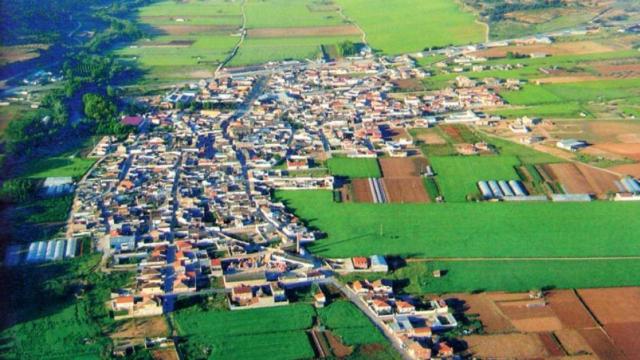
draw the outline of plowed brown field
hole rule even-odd
[[[360,202],[373,203],[373,195],[371,192],[369,184],[368,179],[353,179],[352,181],[353,189],[353,193],[355,202]]]

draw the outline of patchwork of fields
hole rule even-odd
[[[183,352],[193,358],[203,353],[215,358],[233,359],[264,358],[288,360],[314,358],[315,354],[309,332],[313,325],[315,316],[334,336],[339,337],[339,341],[348,346],[357,353],[360,347],[374,344],[379,347],[380,355],[393,357],[397,356],[390,348],[385,338],[362,313],[351,302],[338,300],[326,307],[316,310],[309,304],[301,303],[285,306],[237,311],[203,311],[193,307],[178,311],[174,314],[179,334],[189,339],[182,346]],[[316,332],[318,336],[324,337],[326,332]]]

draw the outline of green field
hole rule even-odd
[[[195,308],[190,308],[176,312],[174,316],[181,336],[186,336],[188,340],[185,350],[192,357],[197,358],[204,353],[212,358],[229,359],[246,359],[262,357],[272,359],[281,359],[285,360],[307,358],[312,358],[314,353],[305,330],[312,326],[312,319],[315,313],[313,307],[303,304],[296,304],[288,306],[238,311],[202,311]]]
[[[481,291],[525,291],[544,288],[578,288],[601,287],[634,286],[640,285],[640,279],[635,275],[640,269],[640,260],[590,260],[552,261],[497,261],[438,261],[409,263],[405,266],[389,274],[378,273],[371,275],[348,275],[342,280],[351,281],[361,278],[375,279],[382,278],[390,278],[406,285],[400,291],[412,294],[468,292]],[[445,276],[436,279],[432,276],[433,270],[446,270]]]
[[[326,8],[325,11],[311,11],[310,7],[314,4],[320,3],[320,1],[315,0],[249,0],[246,7],[247,23],[247,29],[268,28],[303,27],[326,26],[340,25],[345,24],[345,20],[340,16],[338,12],[330,8]]]
[[[595,202],[589,203],[466,203],[422,204],[378,204],[334,203],[331,191],[278,191],[276,196],[294,210],[295,214],[308,221],[309,225],[327,233],[327,238],[317,241],[309,247],[312,252],[322,256],[339,258],[352,256],[377,254],[443,258],[460,257],[549,257],[632,256],[640,255],[640,244],[636,236],[640,230],[640,217],[636,216],[640,208],[638,203]]]
[[[20,175],[22,177],[36,178],[57,177],[65,177],[69,176],[77,179],[81,177],[89,170],[96,160],[92,159],[77,157],[53,157],[35,161],[29,164]]]
[[[591,81],[576,83],[535,85],[529,84],[524,86],[522,90],[518,91],[509,91],[500,93],[509,104],[519,105],[531,105],[577,101],[583,102],[590,101],[607,101],[615,99],[621,99],[640,96],[640,79],[626,79],[624,80],[613,80]]]
[[[287,37],[265,38],[254,38],[248,37],[243,43],[238,52],[231,62],[229,66],[240,66],[265,63],[271,61],[293,60],[316,59],[321,53],[321,44],[336,44],[341,41],[346,40],[357,42],[358,38],[353,36],[323,37],[310,36],[308,37]]]
[[[438,174],[437,179],[441,191],[444,197],[447,202],[465,202],[467,195],[480,193],[477,187],[477,181],[500,180],[519,180],[519,177],[514,168],[520,164],[519,160],[513,156],[491,155],[489,156],[463,156],[429,157],[435,172]]]
[[[111,290],[123,287],[129,282],[130,273],[106,274],[95,270],[102,259],[100,255],[78,257],[71,260],[26,267],[3,274],[3,280],[0,286],[3,295],[0,304],[10,316],[0,317],[0,359],[104,359],[111,340],[104,334],[113,323],[104,304],[108,300]],[[80,297],[73,296],[82,286],[84,289]]]
[[[485,27],[475,22],[474,14],[463,11],[455,1],[451,0],[338,0],[337,2],[343,9],[346,15],[360,26],[366,34],[367,41],[372,48],[390,54],[395,54],[420,51],[428,47],[481,42],[485,40]]]
[[[376,178],[381,177],[379,166],[376,158],[356,158],[334,157],[326,161],[327,165],[332,175],[353,178]]]
[[[382,335],[356,306],[349,302],[344,300],[340,300],[331,304],[327,307],[319,309],[318,312],[322,323],[335,334],[341,337],[342,341],[347,345],[385,343],[386,339]]]

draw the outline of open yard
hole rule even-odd
[[[363,29],[366,34],[367,41],[372,48],[388,54],[395,54],[420,51],[426,48],[434,46],[445,46],[451,44],[463,44],[475,42],[481,42],[485,40],[485,26],[475,22],[474,14],[462,10],[454,0],[432,0],[428,1],[414,0],[337,0],[337,4],[341,6],[346,16],[353,20]]]
[[[640,210],[640,204],[605,202],[583,203],[463,203],[435,204],[373,204],[335,203],[330,191],[280,191],[275,194],[311,225],[327,233],[327,238],[318,241],[310,246],[311,251],[319,255],[329,257],[344,257],[360,255],[384,254],[410,255],[422,257],[574,257],[597,256],[629,256],[640,255],[640,245],[635,236],[640,230],[640,217],[634,215]]]

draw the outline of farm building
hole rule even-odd
[[[582,140],[570,139],[564,139],[566,140],[561,140],[556,143],[556,146],[559,148],[570,151],[575,152],[579,150],[588,146],[588,143]]]
[[[26,261],[28,263],[36,263],[48,261],[57,261],[62,259],[75,257],[77,249],[77,239],[71,239],[69,240],[61,239],[60,240],[38,241],[30,244],[27,252]]]
[[[528,197],[528,193],[527,191],[520,181],[516,180],[504,181],[505,180],[498,181],[492,180],[490,181],[481,181],[477,184],[482,196],[484,200]]]
[[[73,183],[73,179],[70,177],[47,177],[42,185],[42,189],[44,196],[51,197],[59,196],[69,194],[73,192],[74,188]]]

